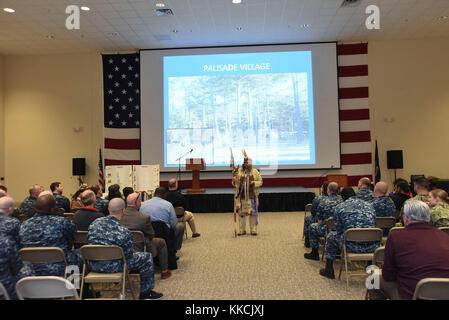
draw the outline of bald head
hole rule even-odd
[[[369,188],[371,184],[371,180],[369,178],[365,177],[359,180],[358,187],[359,189],[364,188]]]
[[[51,191],[45,190],[47,191],[41,191],[43,192],[39,193],[38,197],[40,197],[46,195],[50,195],[54,197],[53,193]]]
[[[109,204],[108,209],[111,215],[115,217],[120,220],[123,216],[123,214],[125,206],[123,199],[119,198],[114,198],[110,200]]]
[[[140,209],[141,203],[141,198],[140,193],[136,192],[129,195],[128,194],[127,201],[127,206],[129,207],[133,207],[137,209]]]
[[[374,192],[375,196],[385,196],[388,190],[388,184],[382,180],[375,185]]]
[[[45,189],[42,186],[38,185],[34,185],[29,188],[29,192],[30,196],[37,199],[39,195]]]
[[[328,195],[335,194],[337,194],[339,189],[338,183],[334,182],[330,182],[328,186]]]
[[[14,210],[14,204],[15,206],[14,199],[11,197],[9,196],[5,196],[0,198],[0,214],[8,216],[12,214]]]
[[[45,194],[43,195],[38,197],[36,201],[36,211],[40,213],[52,214],[54,211],[56,207],[56,202],[54,196],[51,194]]]
[[[175,178],[173,178],[169,180],[168,184],[169,190],[176,190],[178,188],[177,181]]]

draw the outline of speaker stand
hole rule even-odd
[[[397,177],[396,179],[396,167],[394,170],[394,177],[395,177],[394,181],[396,181]]]

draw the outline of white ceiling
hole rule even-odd
[[[386,39],[410,39],[436,37],[449,37],[449,19],[437,19],[442,16],[449,16],[449,0],[364,0],[356,7],[341,8],[342,0],[242,0],[242,4],[232,4],[231,0],[161,0],[175,15],[158,17],[155,13],[155,0],[0,0],[0,54],[40,54],[53,53],[129,51],[134,49],[251,44],[329,41],[364,41]],[[68,16],[65,12],[66,6],[71,4],[88,6],[91,10],[87,12],[81,10],[81,29],[69,31],[65,27],[65,21]],[[372,4],[380,6],[380,30],[367,30],[364,23],[368,16],[365,12],[366,7]],[[17,12],[10,14],[2,11],[4,7],[14,8]],[[300,24],[310,24],[310,28],[301,28]],[[48,35],[53,35],[55,39],[48,39]]]

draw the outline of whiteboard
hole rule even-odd
[[[129,187],[133,186],[133,165],[124,165],[122,166],[106,166],[105,169],[106,178],[105,187],[107,191],[110,185],[119,184],[120,188]]]
[[[149,190],[153,191],[160,186],[160,165],[133,165],[133,184],[134,190],[139,191],[149,191]]]

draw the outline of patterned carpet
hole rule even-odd
[[[330,280],[319,275],[319,269],[324,267],[324,262],[305,260],[303,254],[311,250],[304,247],[302,237],[304,212],[261,212],[259,216],[258,236],[247,235],[234,238],[233,213],[194,214],[198,230],[202,235],[198,238],[191,238],[191,231],[188,225],[189,238],[184,240],[182,248],[179,252],[178,270],[173,271],[171,278],[160,280],[160,273],[155,275],[155,290],[164,294],[164,300],[185,299],[201,300],[208,299],[220,300],[224,299],[275,300],[346,300],[363,299],[365,293],[364,284],[366,276],[352,277],[347,289],[343,272],[341,280]],[[337,276],[341,261],[337,260],[333,265]]]

